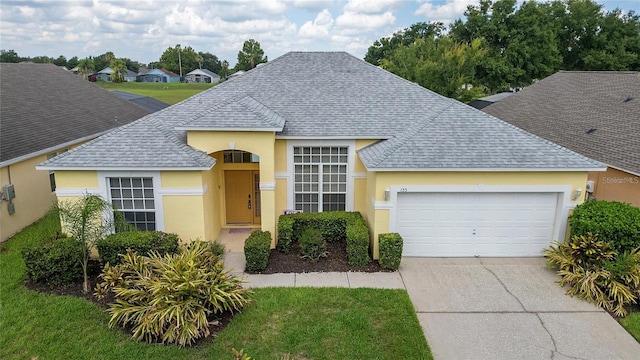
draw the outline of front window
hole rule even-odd
[[[223,153],[223,159],[224,163],[259,163],[259,156],[246,151],[236,150],[224,150]]]
[[[119,177],[115,178],[109,178],[109,185],[112,205],[117,209],[121,211],[127,221],[141,230],[156,230],[155,205],[152,178],[140,177]]]
[[[347,173],[348,155],[348,147],[294,147],[294,162],[295,170],[294,189],[295,209],[305,212],[311,212],[345,210],[346,206]]]

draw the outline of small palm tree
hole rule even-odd
[[[88,265],[92,251],[99,240],[106,236],[106,232],[112,228],[111,223],[105,220],[105,214],[109,214],[112,209],[111,205],[99,196],[86,194],[85,196],[74,201],[61,201],[56,207],[59,212],[63,231],[72,237],[82,245],[83,255],[83,264],[82,264],[84,276],[83,290],[85,294],[89,293],[90,287],[88,276]]]
[[[95,68],[94,64],[92,60],[88,58],[86,58],[79,61],[77,66],[78,68],[78,74],[82,76],[86,81],[88,77],[88,76]]]
[[[122,82],[124,81],[124,77],[126,74],[127,69],[126,67],[126,63],[121,59],[115,59],[111,61],[110,66],[113,70],[113,72],[110,76],[113,82]]]

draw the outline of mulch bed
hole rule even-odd
[[[299,243],[293,242],[289,254],[283,253],[276,249],[271,250],[268,264],[266,269],[258,273],[263,274],[286,273],[325,272],[346,272],[350,271],[357,272],[377,272],[388,271],[381,268],[377,261],[371,261],[368,265],[355,267],[349,265],[346,250],[346,242],[335,242],[327,243],[328,256],[315,262],[301,258]]]

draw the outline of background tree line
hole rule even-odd
[[[366,53],[365,60],[443,95],[465,101],[495,93],[525,86],[561,70],[585,70],[640,71],[640,17],[632,11],[625,14],[619,10],[605,11],[602,6],[590,0],[558,0],[542,3],[530,0],[517,7],[516,0],[481,0],[478,5],[468,7],[465,13],[466,19],[457,19],[446,29],[442,23],[417,23],[391,36],[375,41]]]
[[[195,69],[208,69],[224,78],[234,71],[249,70],[260,64],[268,61],[259,43],[252,38],[244,42],[243,47],[239,52],[236,66],[231,70],[228,60],[220,60],[217,56],[207,52],[198,52],[190,46],[182,47],[179,43],[174,47],[167,48],[162,54],[157,62],[152,62],[147,65],[127,58],[118,58],[110,51],[100,55],[81,59],[75,56],[68,60],[62,55],[56,58],[46,56],[26,57],[21,57],[13,50],[0,50],[0,62],[13,63],[23,62],[46,63],[51,63],[71,69],[78,67],[79,73],[86,77],[95,71],[99,71],[110,66],[114,71],[113,81],[118,81],[122,80],[127,69],[137,73],[140,67],[162,68],[183,76]]]

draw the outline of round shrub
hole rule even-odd
[[[322,232],[315,228],[310,227],[305,229],[301,236],[299,241],[301,250],[301,255],[303,259],[309,259],[314,262],[318,261],[322,257],[327,257],[328,253],[326,250],[326,243],[322,236]]]
[[[403,240],[399,233],[385,233],[379,235],[379,263],[381,267],[390,270],[397,270],[401,263],[403,247]]]
[[[271,233],[267,231],[255,230],[250,235],[245,241],[244,247],[244,251],[246,263],[246,271],[252,272],[256,272],[264,270],[267,267],[270,253],[270,247],[272,239]]]
[[[63,285],[83,280],[83,249],[81,244],[73,238],[56,236],[56,237],[43,241],[41,244],[25,246],[22,250],[22,255],[26,268],[27,277],[32,281],[47,284],[54,286]]]
[[[571,230],[571,236],[585,236],[590,233],[598,235],[600,239],[611,243],[614,249],[619,252],[632,251],[640,246],[640,209],[625,203],[610,201],[588,201],[576,207],[569,219]]]

